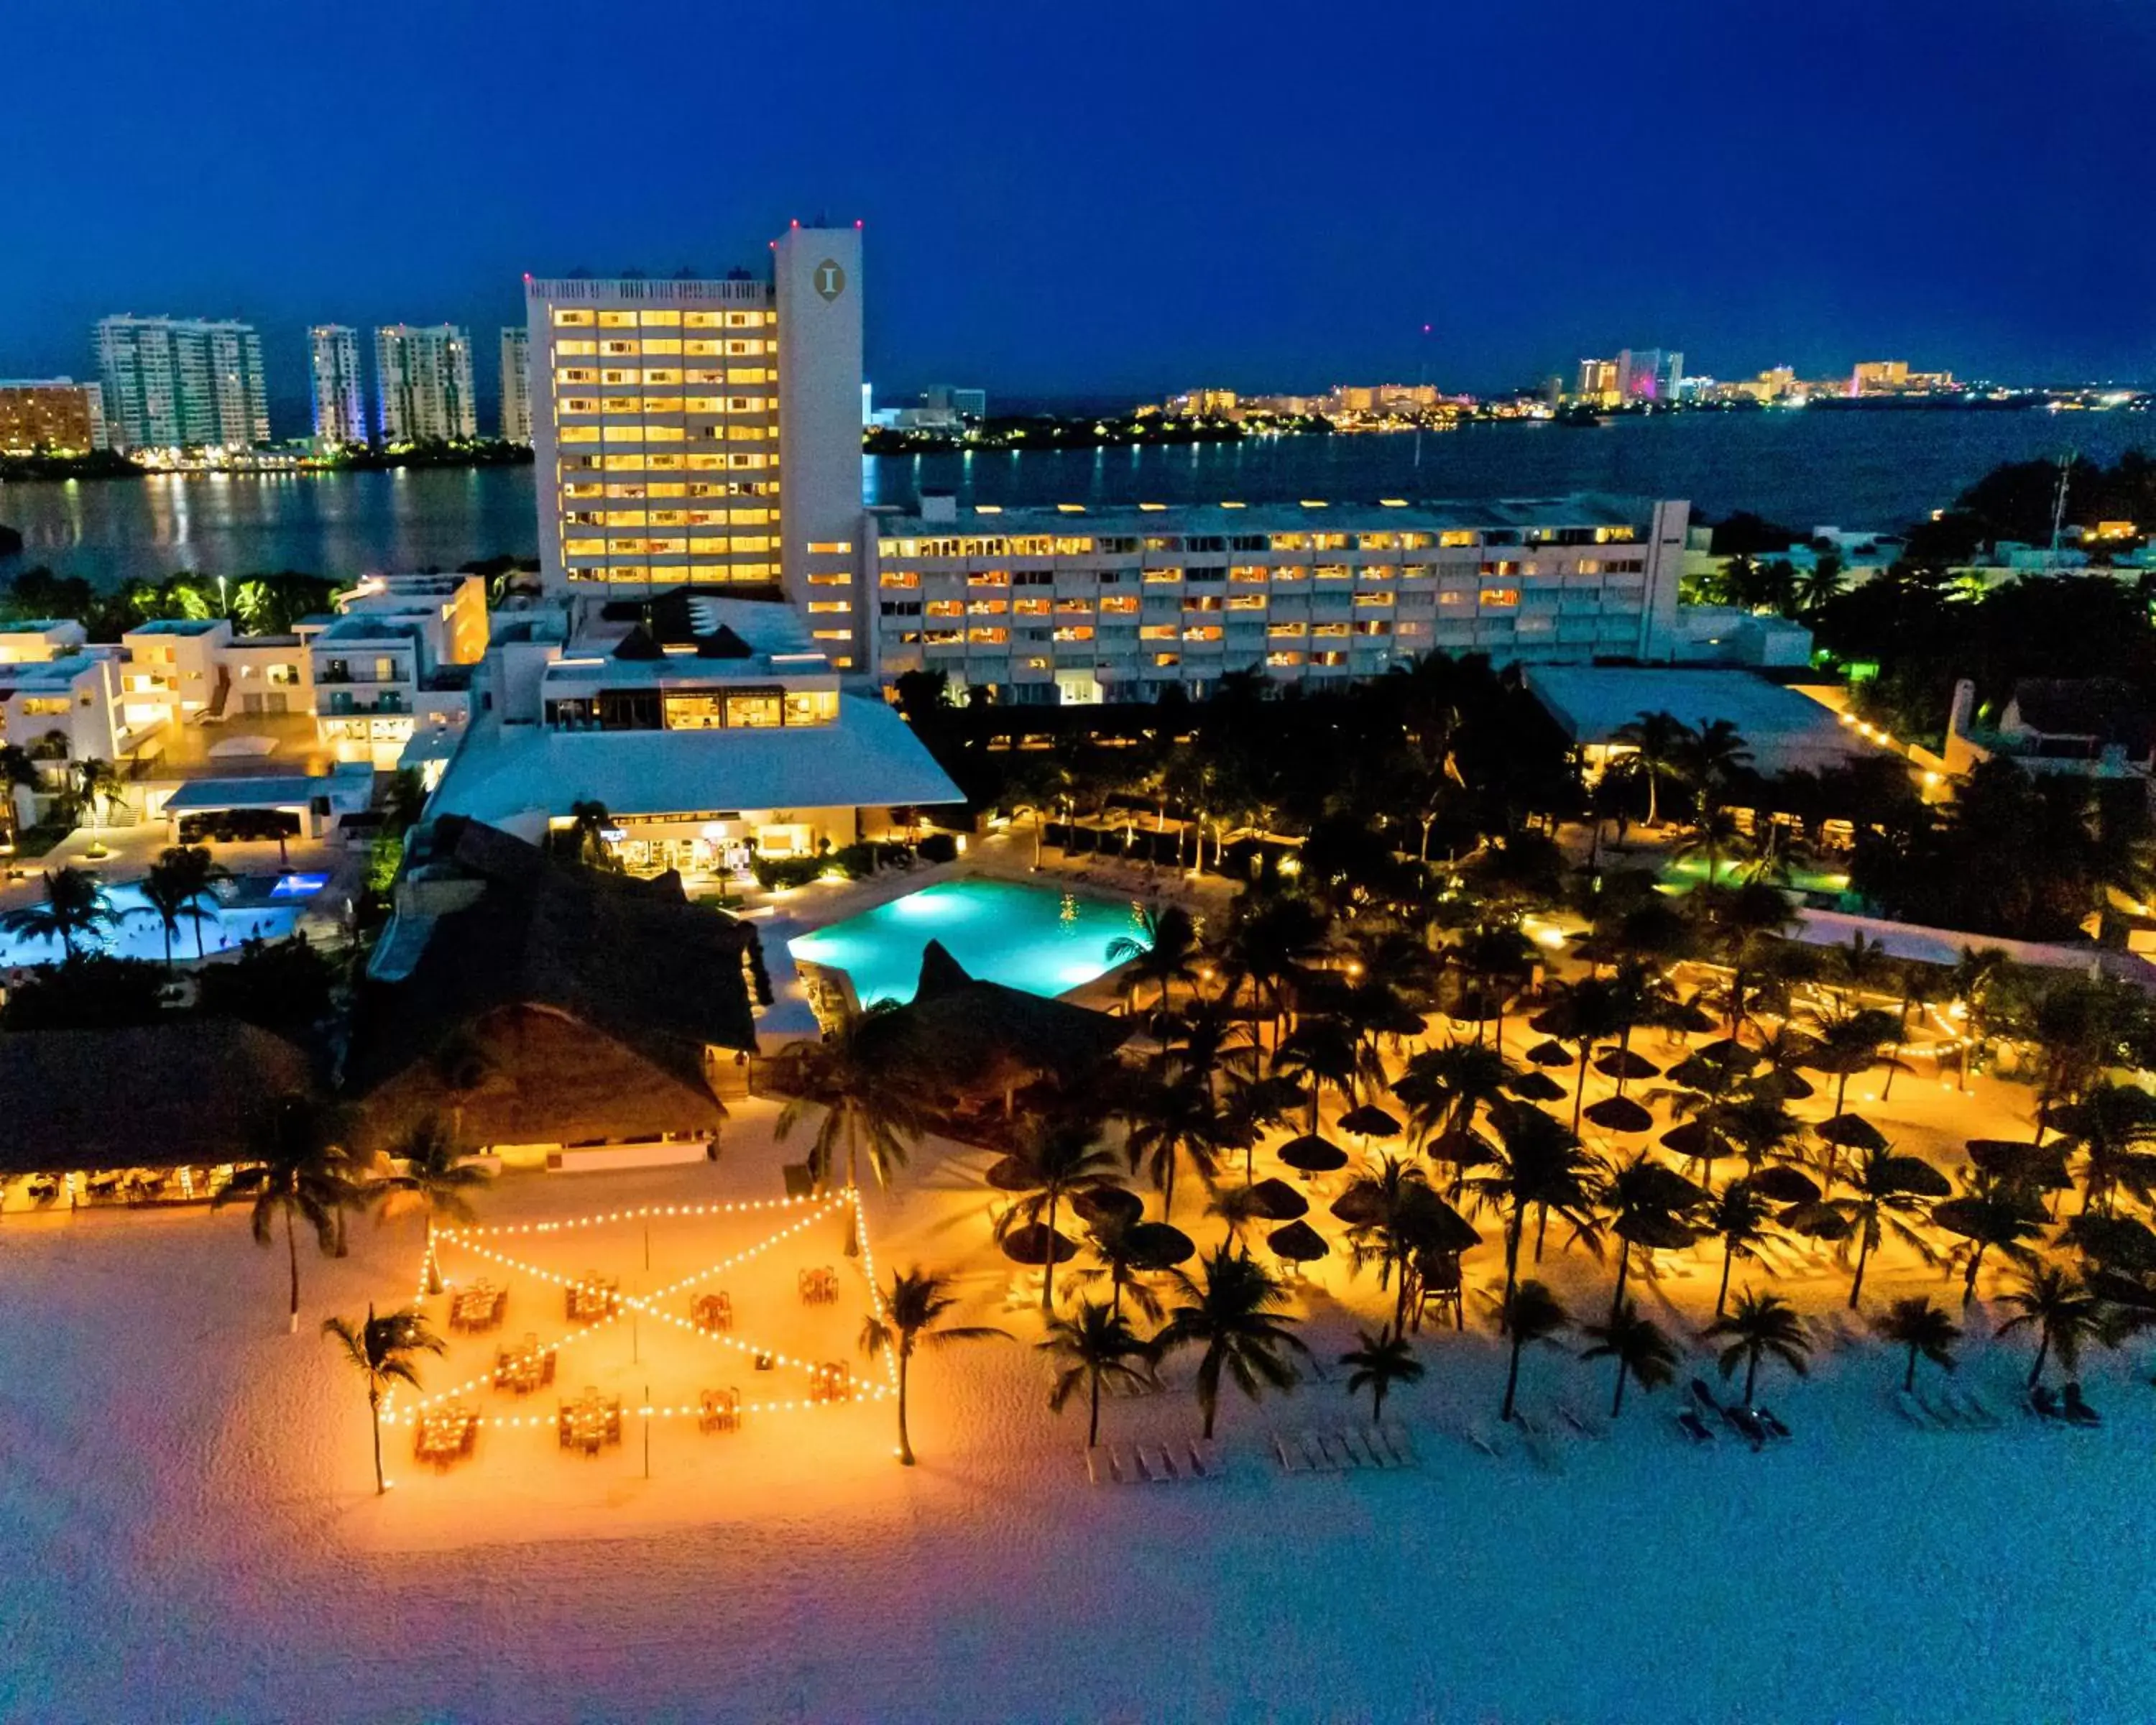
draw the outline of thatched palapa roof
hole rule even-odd
[[[933,1054],[939,1070],[957,1089],[998,1086],[1019,1074],[1048,1075],[1065,1084],[1083,1079],[1111,1057],[1132,1032],[1131,1022],[1089,1009],[973,977],[939,941],[927,943],[914,999],[898,1010],[909,1019],[909,1033]]]

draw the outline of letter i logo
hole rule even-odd
[[[834,300],[844,290],[846,282],[844,272],[834,260],[827,258],[814,267],[813,274],[814,288],[826,302]]]

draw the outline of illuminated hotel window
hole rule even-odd
[[[785,723],[788,726],[819,726],[830,723],[836,719],[839,697],[835,691],[788,691],[783,700]]]
[[[918,572],[906,571],[886,571],[880,573],[879,584],[883,588],[914,589],[920,586]]]
[[[850,572],[811,572],[806,578],[809,586],[842,587],[851,585],[852,578]]]
[[[1440,547],[1455,548],[1473,547],[1478,542],[1478,535],[1471,530],[1456,529],[1444,531],[1438,537]]]
[[[681,312],[673,310],[644,310],[638,315],[638,320],[642,326],[648,327],[680,327],[683,321]]]
[[[598,312],[598,325],[603,328],[634,328],[637,323],[637,315],[634,311],[609,310]]]
[[[1103,615],[1111,614],[1137,614],[1140,608],[1140,601],[1135,595],[1125,596],[1103,596],[1100,601],[1100,610]]]
[[[1165,568],[1147,568],[1143,572],[1142,579],[1146,584],[1164,584],[1181,582],[1184,572],[1179,567]]]
[[[682,411],[682,398],[672,396],[648,396],[644,398],[644,410],[648,413],[677,413]],[[647,374],[647,385],[661,381],[656,374]]]
[[[1020,598],[1012,601],[1012,610],[1015,614],[1029,615],[1049,615],[1051,611],[1051,602],[1045,598]]]
[[[640,510],[619,511],[603,511],[602,518],[605,524],[618,526],[639,526],[647,525],[647,512]]]
[[[636,356],[642,351],[640,344],[635,340],[611,339],[601,343],[601,351],[606,355],[614,357]]]
[[[644,438],[646,442],[680,442],[685,440],[684,429],[677,425],[649,424],[645,428]]]
[[[757,338],[728,340],[725,352],[730,356],[754,356],[762,354],[765,350],[765,343]]]
[[[1145,624],[1139,629],[1139,638],[1142,640],[1166,640],[1177,639],[1178,629],[1173,624]]]
[[[1054,638],[1060,641],[1088,641],[1094,639],[1095,630],[1091,626],[1084,624],[1060,625],[1054,630]]]
[[[558,367],[556,375],[557,383],[572,385],[593,383],[598,382],[598,375],[593,369],[588,367]]]
[[[783,694],[777,689],[730,693],[726,698],[726,719],[728,728],[773,728],[783,723]]]
[[[1217,624],[1193,626],[1182,630],[1182,639],[1186,641],[1211,642],[1222,639],[1222,629]]]
[[[556,327],[581,327],[592,326],[594,321],[594,313],[589,310],[557,308],[552,311],[552,322]]]
[[[1382,636],[1390,634],[1391,624],[1384,619],[1358,620],[1353,626],[1354,633],[1358,635],[1373,636]]]
[[[643,344],[643,352],[646,354],[680,355],[684,350],[680,338],[646,338]]]
[[[1158,668],[1170,668],[1177,666],[1180,661],[1180,655],[1173,652],[1162,652],[1153,655],[1153,663]]]
[[[1228,608],[1232,611],[1264,611],[1267,609],[1269,602],[1265,595],[1260,594],[1234,596],[1228,600]]]
[[[837,600],[811,600],[807,602],[806,609],[812,614],[844,614],[851,612],[850,600],[840,599]]]
[[[608,368],[601,372],[602,381],[607,385],[636,384],[640,381],[640,371],[636,368]]]
[[[1516,608],[1519,603],[1519,590],[1512,588],[1492,588],[1483,589],[1480,595],[1481,608],[1486,609]]]
[[[1266,662],[1269,666],[1281,668],[1297,666],[1302,663],[1303,655],[1301,652],[1293,650],[1277,650],[1267,653]]]
[[[969,640],[979,644],[1000,644],[1008,641],[1008,629],[1001,626],[974,626],[969,631]]]
[[[1348,657],[1346,652],[1337,650],[1312,652],[1309,662],[1317,665],[1335,667],[1345,665]]]
[[[693,385],[707,385],[724,382],[723,372],[711,369],[688,368],[684,374],[685,382]]]
[[[969,572],[966,578],[968,588],[1007,588],[1010,583],[1009,572],[1000,570],[985,570]]]
[[[562,398],[559,403],[559,411],[567,413],[583,413],[600,412],[603,404],[598,398],[571,397]]]
[[[722,411],[721,398],[715,397],[689,396],[683,403],[685,411],[694,413],[716,413]]]
[[[1342,581],[1350,578],[1352,572],[1348,566],[1334,564],[1316,566],[1315,575],[1320,580]]]
[[[586,537],[568,539],[564,542],[564,556],[604,556],[606,550],[606,542],[603,538]]]
[[[1229,578],[1231,583],[1248,584],[1263,584],[1267,582],[1270,572],[1263,566],[1234,566],[1229,568]]]
[[[1361,592],[1354,595],[1354,604],[1359,608],[1389,608],[1394,604],[1394,595],[1388,592]]]
[[[649,495],[653,497],[682,497],[685,492],[685,486],[679,481],[652,483],[648,488]]]
[[[1350,632],[1348,624],[1344,622],[1321,622],[1312,625],[1311,633],[1315,637],[1332,638],[1346,637]]]
[[[680,470],[683,465],[684,457],[679,454],[658,454],[649,457],[647,465],[650,470]]]
[[[1274,621],[1268,627],[1268,635],[1276,639],[1301,639],[1308,633],[1308,624],[1297,621]]]
[[[692,337],[684,340],[683,349],[685,354],[690,356],[716,357],[721,353],[721,343],[714,339]]]
[[[925,615],[932,617],[954,617],[964,614],[963,602],[954,600],[930,600],[926,602],[923,608]]]
[[[726,373],[726,382],[734,385],[765,383],[770,381],[770,373],[767,368],[760,367],[729,367]]]
[[[806,548],[810,554],[832,555],[850,553],[853,548],[851,541],[833,541],[829,542],[809,542]]]
[[[598,344],[589,339],[564,339],[557,341],[555,347],[557,353],[562,356],[585,357],[596,355]]]
[[[750,526],[767,525],[771,521],[774,512],[764,506],[729,509],[727,518],[732,524]]]
[[[723,701],[718,695],[706,693],[667,695],[663,701],[663,722],[667,730],[702,730],[723,728]]]
[[[1009,602],[1000,598],[975,598],[967,602],[966,609],[969,615],[1004,615],[1009,608]]]
[[[561,426],[557,431],[557,441],[566,444],[596,444],[599,439],[599,427],[589,425]]]

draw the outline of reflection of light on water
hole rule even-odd
[[[1097,966],[1081,963],[1064,965],[1056,973],[1057,980],[1065,988],[1075,988],[1093,981],[1101,973]]]
[[[1062,894],[1060,910],[1060,921],[1065,925],[1075,925],[1078,919],[1077,901],[1075,894],[1066,891]]]

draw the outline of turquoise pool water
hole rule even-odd
[[[304,901],[326,884],[327,875],[288,875],[277,877],[242,877],[203,899],[200,932],[201,950],[208,956],[239,947],[247,939],[280,940],[291,933],[302,911]],[[110,924],[78,942],[80,951],[161,962],[165,956],[165,929],[136,885],[108,886],[107,901],[114,918]],[[0,969],[58,963],[64,954],[59,941],[0,932]],[[193,917],[183,917],[172,943],[176,959],[197,957],[198,932]]]
[[[863,1007],[880,998],[906,1002],[913,996],[924,947],[931,939],[939,941],[973,976],[1050,998],[1088,983],[1112,968],[1107,947],[1139,927],[1137,908],[1132,901],[1102,901],[1041,887],[979,880],[939,883],[845,921],[793,937],[788,947],[795,958],[846,971]]]

